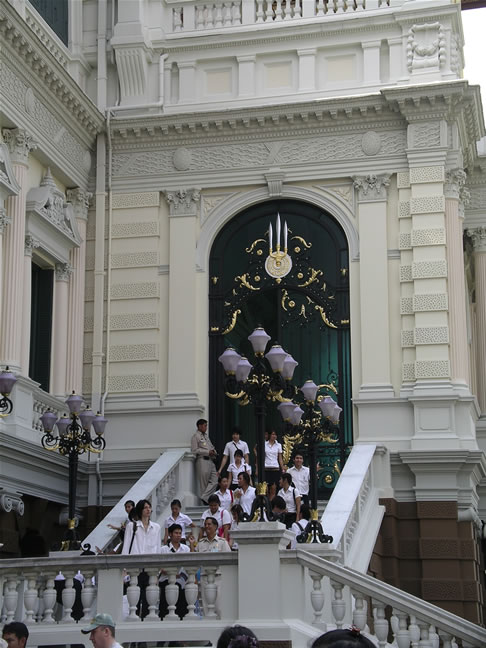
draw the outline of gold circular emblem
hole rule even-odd
[[[254,281],[257,282],[261,281],[260,280],[260,276],[258,275],[257,275],[254,277]]]
[[[298,253],[302,250],[301,249],[299,246],[296,246],[294,249],[295,252]]]
[[[292,265],[292,260],[288,254],[280,253],[275,253],[266,257],[265,266],[266,271],[271,277],[278,278],[284,277],[291,271]]]
[[[332,482],[332,476],[330,475],[326,475],[325,478],[325,482],[328,484]]]
[[[257,255],[261,255],[263,254],[263,250],[262,249],[258,249],[257,251]]]
[[[299,272],[297,276],[298,279],[302,279],[304,275],[302,274],[304,273]]]
[[[293,300],[289,301],[289,306],[290,308],[294,308],[295,306],[295,302],[296,301]]]

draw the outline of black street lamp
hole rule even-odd
[[[260,521],[265,521],[265,512],[268,520],[272,519],[267,493],[267,484],[265,480],[265,426],[266,406],[268,401],[282,400],[282,394],[288,389],[294,370],[298,363],[278,344],[273,345],[267,354],[264,352],[271,337],[262,328],[258,326],[248,338],[252,345],[255,356],[255,364],[252,366],[246,357],[239,355],[234,348],[227,348],[222,355],[218,358],[224,368],[226,376],[225,383],[225,392],[228,397],[239,401],[241,405],[253,404],[256,418],[257,458],[258,475],[257,496],[252,511],[260,510]]]
[[[317,396],[320,387],[311,380],[307,380],[300,389],[303,395],[303,409],[290,400],[280,404],[278,408],[289,429],[288,436],[294,447],[297,445],[307,447],[309,455],[311,518],[302,535],[304,542],[323,543],[332,542],[332,537],[325,534],[318,519],[317,478],[317,452],[320,442],[339,443],[339,418],[342,410],[336,402],[329,396]]]
[[[0,401],[0,418],[3,418],[9,415],[13,410],[13,404],[9,396],[13,387],[17,381],[17,379],[9,370],[8,365],[5,370],[0,373],[0,392],[1,396]]]
[[[81,411],[84,402],[83,398],[73,392],[66,401],[70,413],[68,417],[65,413],[59,420],[52,411],[48,410],[40,417],[45,433],[40,441],[45,449],[52,451],[57,451],[64,456],[68,456],[69,494],[68,528],[62,546],[62,550],[78,550],[81,546],[77,538],[75,513],[78,463],[78,456],[88,451],[96,453],[102,452],[106,444],[103,435],[107,419],[99,413],[95,415],[89,407]],[[57,425],[58,436],[54,436],[53,429]],[[95,436],[91,436],[91,426],[94,430]]]

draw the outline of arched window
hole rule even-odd
[[[271,343],[279,342],[299,363],[292,382],[300,386],[310,377],[318,384],[326,385],[343,410],[339,447],[321,447],[319,453],[320,472],[319,481],[321,496],[325,496],[334,485],[352,440],[351,387],[350,363],[348,247],[345,236],[339,224],[321,208],[295,200],[271,200],[251,207],[239,213],[221,230],[212,247],[210,259],[209,297],[210,301],[210,360],[209,375],[210,391],[209,414],[212,438],[220,449],[230,437],[234,425],[241,428],[245,439],[252,448],[255,441],[255,422],[252,406],[242,407],[224,396],[224,373],[217,359],[226,346],[232,345],[252,361],[251,346],[247,339],[256,326],[263,326],[272,339]],[[265,262],[269,252],[269,227],[272,223],[274,249],[277,243],[276,220],[280,214],[281,231],[280,238],[283,247],[285,222],[288,227],[288,252],[293,266],[287,276],[273,277],[265,271]],[[275,428],[282,438],[283,424],[275,406],[270,404],[267,413],[267,426]]]

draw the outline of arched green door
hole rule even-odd
[[[352,439],[349,308],[348,247],[342,228],[328,213],[313,205],[293,200],[274,200],[262,203],[242,211],[221,230],[213,245],[210,258],[209,298],[210,302],[210,364],[209,378],[210,392],[209,413],[211,436],[220,451],[231,437],[231,428],[236,425],[242,429],[244,438],[252,448],[255,443],[255,421],[252,406],[242,407],[224,395],[224,372],[217,359],[227,345],[233,346],[252,361],[251,346],[247,339],[256,326],[263,326],[272,339],[270,344],[277,342],[299,362],[292,381],[299,387],[310,377],[318,384],[328,385],[342,409],[340,443],[334,446],[323,444],[319,452],[319,461],[323,470],[319,472],[319,490],[322,497],[328,496],[339,474]],[[272,224],[274,248],[276,244],[276,214],[280,214],[282,247],[284,223],[288,224],[288,253],[292,262],[292,269],[286,277],[274,278],[265,271],[265,261],[269,252],[269,225]],[[282,437],[284,425],[273,403],[267,408],[267,425],[276,429]]]

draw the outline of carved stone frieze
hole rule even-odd
[[[434,23],[418,24],[412,26],[409,30],[407,44],[407,65],[409,72],[413,72],[417,70],[440,69],[445,65],[446,59],[446,40],[443,27],[439,22]]]
[[[364,176],[353,176],[353,182],[354,186],[358,191],[358,199],[363,202],[372,201],[381,201],[386,200],[387,194],[386,189],[390,183],[390,174],[383,174],[379,175],[372,174]]]
[[[0,235],[3,234],[5,227],[11,223],[11,216],[7,214],[6,208],[0,207]]]
[[[73,205],[74,214],[77,219],[83,220],[87,220],[88,211],[93,194],[83,190],[79,186],[71,189],[66,189],[66,200]]]
[[[444,191],[446,198],[450,198],[459,200],[461,196],[461,191],[464,187],[466,180],[467,176],[464,170],[460,168],[455,169],[447,170],[445,176]]]
[[[486,227],[479,227],[475,228],[471,228],[467,230],[467,234],[470,238],[472,242],[474,251],[477,252],[486,252]]]
[[[171,217],[182,216],[196,216],[201,196],[200,189],[196,188],[182,188],[177,190],[164,190],[163,192],[169,205],[169,213]]]
[[[72,266],[68,263],[60,263],[55,265],[55,277],[56,281],[69,281],[70,277],[74,270]]]
[[[12,162],[19,164],[26,164],[29,153],[37,148],[37,143],[32,136],[28,134],[25,130],[19,128],[13,129],[4,128],[2,131],[3,139],[8,148]]]

